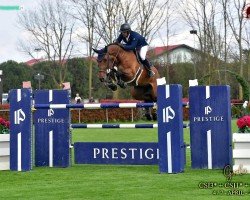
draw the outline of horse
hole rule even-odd
[[[111,44],[100,50],[92,49],[98,54],[97,61],[99,69],[98,76],[100,81],[105,83],[110,89],[115,90],[117,89],[116,83],[122,88],[125,88],[127,85],[130,86],[130,91],[132,98],[142,101],[147,102],[157,102],[157,83],[156,79],[160,77],[157,69],[153,65],[151,68],[155,74],[153,77],[149,77],[146,70],[139,62],[134,51],[127,51],[122,48],[119,44],[115,43]],[[146,115],[147,119],[156,119],[156,113],[151,117],[149,109],[146,109]]]

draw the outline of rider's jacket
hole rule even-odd
[[[120,34],[116,41],[119,43],[121,43],[122,40],[125,44],[123,46],[124,49],[127,50],[134,50],[134,49],[138,50],[142,47],[148,45],[148,44],[143,36],[142,36],[138,33],[134,31],[131,31],[128,37],[128,38],[123,37],[123,36],[124,35]]]

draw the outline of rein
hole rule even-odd
[[[119,48],[115,56],[114,57],[115,59],[114,59],[112,64],[111,67],[113,68],[115,63],[115,61],[116,59],[117,61],[117,56],[118,56],[120,52],[120,48]],[[108,60],[107,65],[107,69],[110,69],[109,66],[109,59],[110,61],[109,57],[110,55],[108,52]],[[111,70],[112,70],[112,69],[111,69]]]

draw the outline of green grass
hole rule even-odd
[[[35,168],[29,172],[20,172],[0,171],[0,199],[86,199],[115,200],[124,199],[128,200],[133,199],[154,200],[169,199],[226,199],[230,198],[227,194],[213,195],[213,191],[218,191],[222,189],[218,187],[211,189],[201,189],[197,186],[202,182],[207,182],[226,183],[226,180],[222,173],[222,170],[195,170],[190,168],[190,149],[187,149],[187,164],[184,172],[177,174],[159,174],[158,166],[139,166],[105,165],[74,165],[69,168],[47,168],[49,167]],[[74,130],[73,135],[73,141],[147,141],[157,141],[157,130],[153,129],[114,129],[111,131],[107,129],[98,130],[98,129],[83,129],[81,130]],[[233,177],[233,182],[237,182],[250,183],[250,175],[238,175]],[[189,129],[185,129],[184,138],[187,144],[189,142]],[[241,187],[239,189],[250,193],[250,186],[246,188]],[[242,199],[249,199],[250,195],[239,198]],[[236,127],[233,125],[233,132],[236,132]],[[231,189],[222,188],[225,192]]]

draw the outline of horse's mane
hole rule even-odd
[[[119,52],[121,56],[119,59],[124,60],[132,65],[135,64],[133,61],[134,59],[136,63],[138,65],[140,65],[140,58],[138,54],[139,53],[135,51],[137,50],[128,50],[124,49],[124,47],[118,43],[112,43],[108,45],[107,46],[107,51],[109,46],[113,45],[117,46],[117,49],[112,49],[114,50],[110,53],[116,56],[116,58],[118,54],[117,53]]]
[[[129,54],[132,54],[130,53],[134,54],[134,52],[133,51],[129,51],[125,50],[123,46],[121,45],[119,44],[121,43],[113,42],[115,43],[111,43],[107,45],[103,48],[99,50],[96,50],[94,49],[95,52],[99,54],[98,55],[97,60],[101,61],[106,54],[107,54],[109,50],[107,49],[111,46],[116,46],[117,48],[115,52],[117,52],[117,50],[125,52]]]
[[[134,54],[135,56],[135,52],[133,50],[129,50],[129,51],[125,49],[123,45],[120,45],[120,43],[114,42],[115,43],[111,43],[106,46],[105,45],[106,52],[107,54],[108,48],[108,47],[113,45],[117,46],[120,50],[124,50],[122,51],[130,54]]]
[[[113,43],[111,43],[106,46],[108,48],[110,46],[114,45],[118,47],[119,49],[119,47],[124,50],[125,50],[123,46],[119,45],[119,43],[115,42]]]
[[[116,45],[119,46],[119,43],[118,42],[114,42],[109,44],[105,47],[108,47],[112,45]]]

